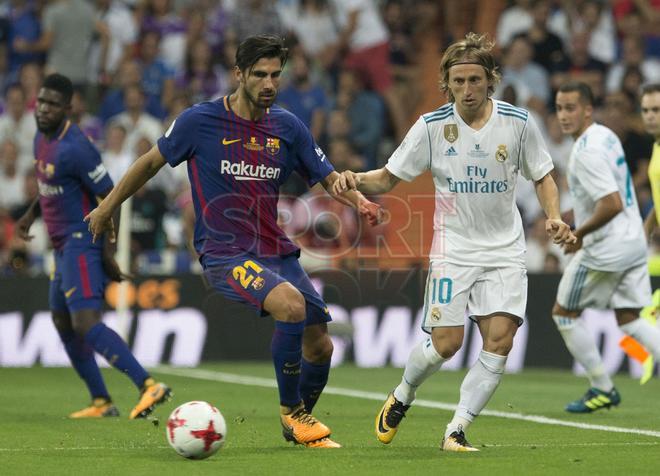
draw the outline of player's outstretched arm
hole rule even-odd
[[[583,238],[589,234],[605,225],[624,209],[623,203],[621,199],[620,193],[617,191],[600,198],[596,203],[593,215],[587,220],[574,232],[577,239],[576,245],[565,245],[564,248],[565,253],[571,253],[577,251],[581,246]]]
[[[559,203],[559,193],[555,182],[550,174],[546,174],[543,178],[535,182],[535,186],[538,199],[547,217],[545,225],[546,231],[555,243],[561,244],[570,243],[575,243],[577,240],[576,236],[571,232],[569,225],[564,222],[561,218]]]
[[[354,190],[348,190],[344,192],[336,193],[334,185],[339,178],[340,174],[334,170],[324,178],[321,183],[329,195],[342,204],[355,208],[362,216],[366,217],[370,225],[374,226],[381,223],[383,216],[383,212],[381,206],[369,200],[358,191]]]
[[[369,195],[375,195],[389,192],[401,180],[386,169],[388,168],[383,167],[382,168],[362,173],[357,173],[350,171],[345,171],[340,174],[338,179],[334,182],[333,187],[335,194],[340,194],[350,190],[358,190]]]
[[[112,230],[112,217],[124,200],[131,196],[138,190],[165,165],[166,161],[156,145],[150,151],[143,155],[134,162],[119,182],[107,197],[100,203],[98,207],[85,217],[84,221],[88,222],[90,232],[93,234],[93,241],[107,231]]]

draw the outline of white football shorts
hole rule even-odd
[[[485,267],[461,266],[432,260],[428,274],[424,302],[424,318],[421,326],[425,332],[430,332],[432,327],[464,326],[466,312],[470,319],[477,320],[481,317],[499,313],[517,317],[519,326],[523,324],[526,307],[528,283],[526,269],[518,267]]]
[[[605,309],[633,309],[642,308],[650,304],[652,299],[652,291],[648,268],[646,263],[634,267],[624,271],[613,272],[590,269],[581,263],[583,255],[582,251],[578,251],[566,268],[560,282],[557,293],[557,303],[565,309],[573,311],[580,311],[586,308]]]

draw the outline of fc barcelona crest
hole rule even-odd
[[[45,163],[44,161],[39,160],[37,163],[38,166],[40,171],[49,179],[53,177],[55,172],[55,168],[53,164],[49,163]]]
[[[498,162],[505,162],[508,157],[508,152],[505,144],[499,144],[497,150],[495,154],[495,157]]]
[[[265,147],[268,152],[272,155],[276,155],[279,152],[280,148],[280,139],[278,138],[272,138],[268,137],[267,139],[266,137],[266,143]]]
[[[457,140],[458,136],[458,129],[457,124],[448,124],[444,125],[444,138],[451,143],[455,142]]]
[[[257,291],[263,288],[265,281],[262,277],[256,277],[252,283],[252,287]]]

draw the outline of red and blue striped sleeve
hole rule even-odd
[[[174,121],[162,137],[158,139],[157,144],[159,150],[170,166],[175,167],[182,162],[187,160],[195,154],[198,123],[198,114],[195,113],[193,106],[180,114]]]
[[[298,163],[297,172],[306,179],[310,187],[322,180],[335,170],[324,152],[315,142],[309,130],[303,123],[298,120],[297,123],[298,131],[297,138],[294,143],[295,153],[299,160]]]

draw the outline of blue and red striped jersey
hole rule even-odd
[[[75,233],[89,234],[87,226],[82,219],[97,206],[96,196],[101,195],[112,188],[113,184],[103,164],[99,152],[76,125],[66,120],[59,131],[51,140],[38,131],[34,141],[36,176],[38,181],[40,209],[51,240],[55,249],[61,249],[69,238]]]
[[[158,149],[172,167],[186,160],[196,215],[195,236],[195,247],[199,255],[225,256],[247,252],[263,257],[290,254],[299,251],[277,224],[277,206],[280,187],[294,170],[307,180],[310,186],[322,180],[334,170],[323,151],[314,141],[309,130],[296,116],[277,106],[268,109],[265,115],[258,121],[245,120],[235,114],[229,106],[228,97],[216,101],[200,103],[184,111],[158,141]]]

